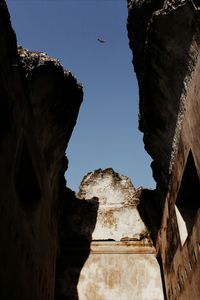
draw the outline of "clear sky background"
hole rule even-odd
[[[94,169],[111,167],[117,172],[130,177],[135,187],[142,186],[154,188],[155,184],[152,178],[152,172],[150,167],[151,159],[145,151],[142,139],[143,135],[138,131],[138,111],[139,103],[138,88],[132,64],[132,54],[129,48],[126,25],[128,12],[126,0],[24,0],[7,0],[8,7],[11,15],[11,20],[13,27],[16,32],[18,44],[33,51],[42,51],[58,59],[65,68],[70,70],[83,85],[84,93],[84,99],[79,114],[78,120],[67,149],[67,156],[69,160],[69,167],[66,174],[67,184],[71,189],[77,191],[83,176]],[[105,39],[106,43],[98,43],[97,38]]]

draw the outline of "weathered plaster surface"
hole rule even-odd
[[[142,189],[135,189],[128,177],[116,173],[111,169],[107,169],[103,170],[99,169],[85,176],[80,186],[80,190],[77,196],[81,199],[98,199],[99,206],[97,216],[96,225],[92,234],[92,240],[112,240],[119,241],[124,239],[131,240],[140,240],[148,236],[148,231],[141,218],[137,209],[137,205],[139,201],[139,196]]]
[[[79,192],[75,201],[78,201],[82,208],[70,214],[68,218],[68,226],[71,227],[74,234],[68,242],[65,255],[71,258],[61,276],[61,282],[63,293],[67,299],[76,299],[74,295],[80,300],[163,300],[163,292],[159,265],[156,258],[155,248],[153,246],[148,231],[141,218],[137,209],[141,188],[137,189],[134,188],[129,178],[118,174],[111,169],[100,169],[86,175],[81,183]],[[84,260],[81,263],[81,269],[77,263],[85,252]],[[89,243],[84,242],[89,239]],[[72,279],[76,276],[76,280]]]
[[[104,253],[100,254],[91,254],[84,265],[81,271],[78,286],[78,294],[80,300],[109,300],[113,299],[118,300],[163,300],[162,287],[159,267],[154,254],[117,254],[117,246],[113,246],[113,254],[108,254]]]

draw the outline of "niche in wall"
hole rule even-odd
[[[194,224],[197,212],[200,207],[200,183],[193,157],[192,153],[190,150],[187,160],[186,165],[184,170],[180,187],[175,205],[175,208],[180,237],[182,245],[184,244],[188,236],[191,232]]]

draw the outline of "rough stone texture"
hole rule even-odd
[[[59,200],[64,184],[64,173],[67,167],[67,161],[65,155],[65,150],[76,120],[82,98],[82,88],[71,74],[63,69],[59,62],[41,53],[30,52],[20,47],[18,52],[15,34],[11,26],[9,15],[5,1],[0,0],[0,101],[1,105],[0,114],[0,233],[1,240],[0,253],[0,299],[5,300],[15,299],[24,300],[49,300],[54,298],[55,267],[58,245],[58,238],[57,225]]]
[[[200,205],[199,201],[200,189],[199,179],[200,173],[200,141],[199,137],[200,119],[200,91],[199,87],[200,73],[200,13],[199,15],[200,5],[199,1],[139,1],[129,1],[129,13],[128,26],[130,45],[133,50],[133,61],[139,82],[140,92],[140,128],[144,133],[144,139],[145,147],[154,160],[153,164],[154,176],[157,182],[157,187],[155,193],[157,204],[163,207],[160,216],[161,223],[156,242],[157,251],[160,258],[165,283],[166,299],[173,299],[184,300],[200,298],[200,287],[199,283],[200,273],[200,230]]]
[[[139,202],[139,197],[141,192],[141,188],[135,189],[128,177],[119,174],[110,169],[103,170],[99,169],[86,175],[82,181],[80,186],[80,190],[76,197],[83,199],[98,199],[99,204],[96,225],[92,235],[92,240],[113,240],[117,241],[124,240],[140,240],[148,236],[148,230],[141,219],[137,209],[137,206]],[[86,226],[82,226],[82,230],[85,230]]]
[[[162,285],[159,266],[155,256],[155,249],[152,244],[149,233],[141,218],[137,209],[142,188],[135,189],[128,177],[120,175],[110,168],[105,170],[99,169],[86,175],[81,183],[79,192],[76,196],[68,190],[68,199],[72,199],[70,203],[66,201],[66,208],[63,214],[62,235],[62,252],[58,263],[56,299],[103,300],[108,300],[112,299],[121,300],[133,299],[142,300],[163,300],[163,296]]]
[[[200,298],[200,289],[199,285],[200,271],[200,253],[199,249],[200,233],[200,205],[199,201],[200,189],[199,179],[200,163],[199,159],[200,155],[199,149],[200,149],[199,129],[200,123],[200,105],[199,101],[200,93],[199,87],[200,73],[200,61],[198,57],[198,62],[189,87],[188,88],[186,107],[177,151],[176,160],[173,166],[171,178],[165,204],[162,223],[157,242],[157,247],[161,253],[163,264],[167,294],[169,299],[179,299],[183,300]]]
[[[130,42],[130,46],[133,51],[133,62],[139,83],[140,97],[140,115],[139,128],[144,134],[144,142],[146,150],[151,156],[153,160],[152,166],[153,170],[153,176],[157,183],[157,192],[161,191],[158,197],[160,202],[164,203],[165,196],[162,192],[167,189],[172,168],[176,155],[178,139],[184,113],[188,87],[192,78],[198,58],[199,32],[199,14],[197,1],[182,0],[176,1],[160,0],[144,0],[138,1],[128,0],[129,14],[127,27]]]

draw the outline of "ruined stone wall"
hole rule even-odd
[[[59,200],[64,184],[64,173],[67,167],[67,161],[65,157],[65,150],[75,123],[82,98],[82,89],[70,72],[64,70],[57,60],[52,59],[45,54],[32,52],[21,48],[17,49],[16,36],[11,26],[9,14],[4,0],[0,0],[0,101],[1,105],[0,114],[0,228],[1,243],[0,248],[0,299],[39,300],[54,299],[55,266],[58,247],[57,217]]]
[[[184,117],[176,155],[176,161],[173,166],[172,173],[164,210],[162,223],[158,238],[157,245],[162,255],[162,259],[165,273],[166,291],[167,289],[168,299],[200,299],[200,288],[199,284],[200,272],[200,206],[199,198],[200,192],[200,184],[199,180],[200,174],[200,140],[199,136],[200,116],[200,91],[199,87],[200,73],[200,55],[197,64],[190,85],[188,86]]]
[[[140,216],[137,207],[139,203],[139,199],[142,189],[134,187],[128,177],[119,174],[109,168],[104,170],[100,169],[89,173],[85,176],[81,183],[79,193],[74,197],[70,208],[69,201],[66,201],[66,211],[64,215],[61,255],[58,263],[57,282],[57,290],[56,299],[103,300],[108,300],[112,299],[121,300],[129,300],[133,299],[142,300],[163,300],[163,292],[159,265],[156,259],[156,252],[151,240],[148,230]]]
[[[163,192],[167,190],[170,175],[176,149],[177,139],[181,125],[188,85],[190,81],[198,59],[199,23],[199,14],[194,1],[187,0],[173,1],[164,0],[156,1],[152,0],[150,1],[144,0],[140,1],[128,0],[129,10],[129,14],[127,27],[130,42],[130,46],[133,51],[133,63],[138,79],[140,94],[140,113],[139,128],[144,134],[144,142],[145,148],[151,156],[153,160],[152,166],[154,179],[157,181],[157,191],[161,190],[159,197],[159,203],[164,203],[165,195]]]
[[[156,240],[157,252],[161,259],[161,263],[164,275],[167,299],[180,299],[184,300],[200,298],[199,280],[200,276],[200,253],[199,249],[200,235],[199,227],[200,223],[200,209],[199,197],[200,185],[199,181],[200,175],[200,145],[199,132],[200,120],[199,83],[200,77],[199,58],[200,18],[198,1],[147,1],[129,1],[129,13],[128,26],[130,45],[133,50],[133,61],[139,82],[140,90],[140,128],[144,133],[144,142],[147,150],[153,158],[153,170],[157,185],[155,193],[156,200],[154,204],[161,206],[159,233]]]

